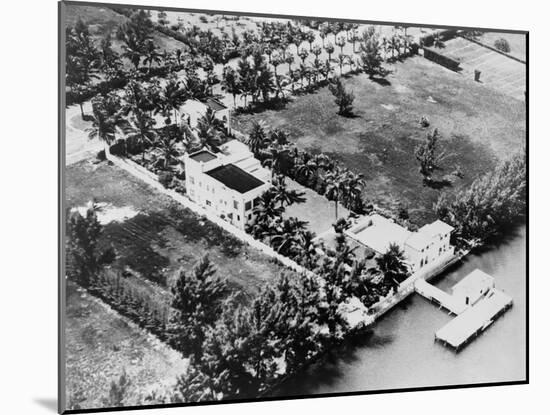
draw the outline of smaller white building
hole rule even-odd
[[[246,145],[235,140],[233,140],[219,147],[221,152],[215,153],[205,149],[184,156],[187,194],[191,199],[204,208],[214,214],[221,217],[240,229],[244,229],[246,225],[253,219],[253,209],[257,205],[260,195],[271,187],[271,174],[270,170],[263,168],[259,160],[255,159]]]
[[[436,260],[450,250],[454,249],[450,243],[450,235],[454,228],[440,220],[424,226],[417,231],[412,233],[410,237],[406,240],[404,249],[414,270],[419,269],[428,264]]]
[[[457,298],[461,303],[467,306],[473,305],[484,296],[487,292],[495,287],[495,282],[492,276],[478,269],[476,269],[465,277],[463,279],[453,286],[451,290],[453,297]]]
[[[196,128],[200,118],[205,115],[208,109],[212,110],[216,118],[223,122],[227,134],[231,134],[231,116],[230,109],[214,98],[209,98],[203,101],[200,101],[192,99],[187,100],[180,108],[179,110],[183,117],[191,128]]]

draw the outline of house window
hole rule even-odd
[[[252,206],[252,203],[253,202],[249,201],[245,203],[245,209],[246,211],[250,210]]]
[[[234,203],[234,208],[236,211],[239,207],[239,205],[237,201],[234,201],[233,205]]]
[[[232,221],[233,218],[233,213],[229,213],[228,216]]]
[[[237,221],[240,221],[240,216],[239,215],[235,215],[237,216]]]

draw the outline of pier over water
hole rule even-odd
[[[421,279],[415,281],[415,291],[424,297],[457,316],[435,333],[435,339],[453,348],[457,351],[482,332],[489,326],[512,305],[512,298],[503,292],[496,289],[493,277],[477,269],[465,277],[452,288],[452,295]]]

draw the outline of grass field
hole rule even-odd
[[[114,221],[106,225],[102,243],[114,245],[118,258],[112,268],[120,270],[130,270],[135,283],[146,288],[161,299],[166,299],[166,287],[170,286],[178,269],[190,270],[206,252],[218,270],[219,275],[227,277],[230,286],[250,296],[256,294],[264,282],[274,279],[285,270],[258,251],[245,245],[229,234],[163,195],[121,170],[105,163],[93,164],[88,161],[82,161],[66,168],[66,195],[68,207],[84,206],[91,198],[108,203],[115,207],[130,207],[139,213],[131,218],[121,222]]]
[[[501,38],[507,40],[510,46],[510,50],[509,54],[524,60],[526,59],[527,47],[526,36],[522,34],[513,33],[491,32],[486,32],[479,36],[479,40],[486,44],[494,47],[495,41]]]
[[[314,93],[297,97],[282,110],[271,110],[256,114],[243,114],[234,118],[235,128],[246,132],[252,120],[264,120],[268,126],[282,128],[290,132],[291,138],[299,147],[315,152],[322,151],[357,173],[364,174],[367,185],[364,193],[366,198],[384,207],[394,208],[401,204],[408,207],[413,223],[422,224],[434,219],[432,207],[442,190],[424,187],[414,155],[415,146],[424,139],[427,130],[420,127],[418,122],[421,116],[426,115],[431,123],[430,129],[436,126],[442,135],[441,146],[453,156],[447,159],[440,174],[449,174],[459,164],[465,176],[449,189],[453,191],[470,183],[476,177],[492,168],[496,162],[525,145],[525,123],[526,111],[524,102],[515,100],[420,57],[390,66],[393,72],[387,78],[388,86],[372,81],[362,74],[345,79],[345,86],[355,93],[354,117],[347,118],[338,116],[334,99],[326,87]]]
[[[79,289],[72,283],[67,284],[66,332],[66,356],[67,402],[70,409],[77,405],[82,409],[106,406],[103,400],[108,397],[111,381],[118,380],[124,369],[131,381],[128,391],[128,396],[124,403],[129,406],[143,403],[142,395],[163,385],[171,385],[175,383],[176,377],[184,372],[187,364],[181,355],[162,343],[152,335],[142,330],[98,300]]]

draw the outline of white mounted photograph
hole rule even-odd
[[[390,22],[364,20],[184,9],[65,1],[59,2],[60,241],[59,413],[254,401],[528,383],[528,38],[528,31]]]

